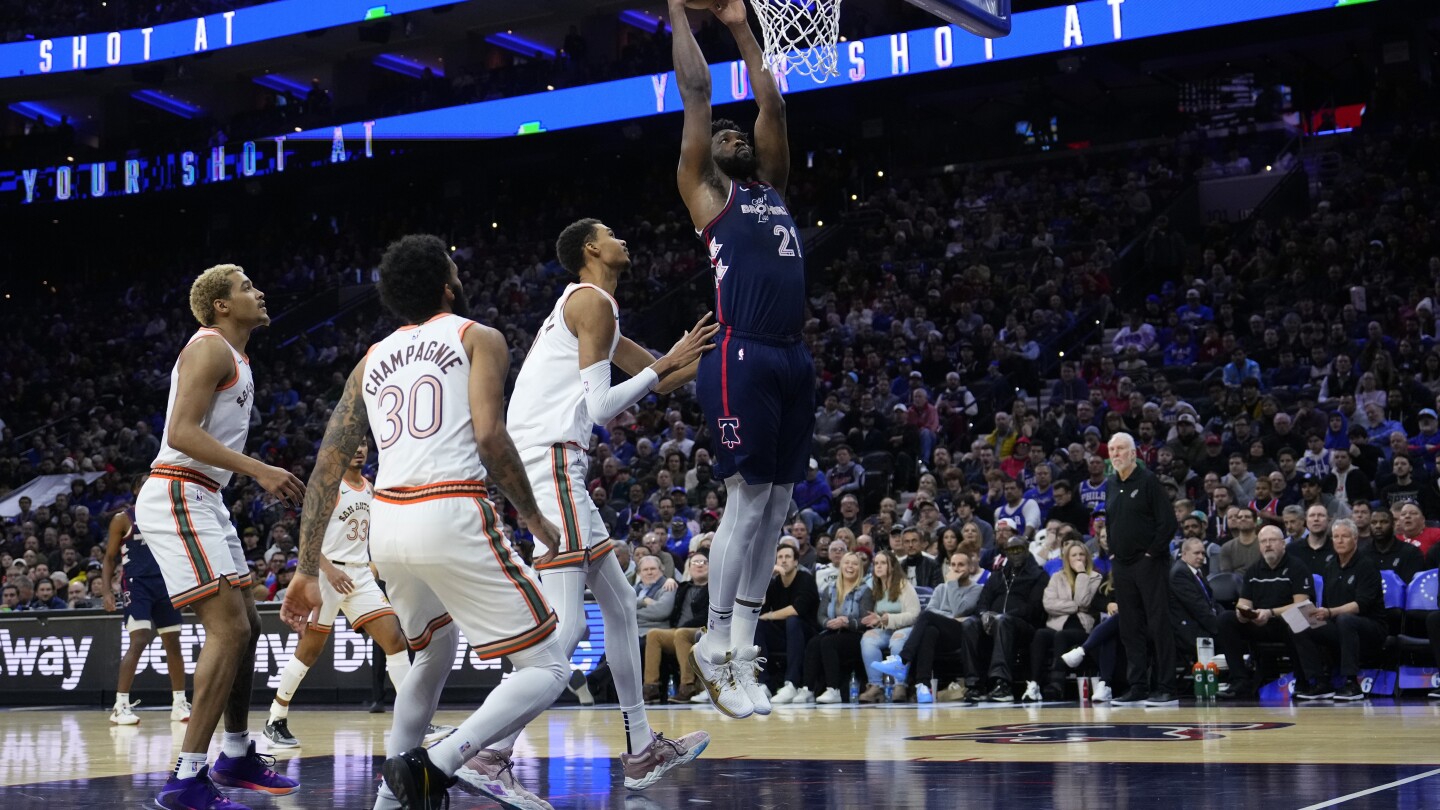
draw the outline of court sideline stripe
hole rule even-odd
[[[1302,810],[1317,810],[1341,804],[1357,798],[1398,787],[1411,782],[1417,781],[1440,774],[1440,767],[1426,772],[1350,794],[1299,809]]]

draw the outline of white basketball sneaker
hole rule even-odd
[[[190,703],[184,697],[176,697],[173,702],[171,716],[172,722],[186,722],[190,719],[192,708]]]
[[[722,713],[733,718],[742,719],[754,713],[754,707],[747,692],[741,687],[735,676],[732,651],[705,652],[703,642],[691,648],[692,663],[714,706]]]
[[[750,699],[754,713],[760,715],[767,715],[771,713],[771,705],[769,689],[760,681],[766,659],[759,656],[760,648],[756,646],[742,646],[734,654],[733,670],[736,681]]]
[[[137,725],[140,721],[139,717],[132,710],[133,706],[139,705],[139,700],[132,703],[116,703],[109,718],[109,723],[117,725]]]

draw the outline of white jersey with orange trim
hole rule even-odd
[[[326,525],[321,555],[334,563],[350,563],[363,564],[369,561],[368,542],[371,516],[370,512],[373,490],[368,481],[362,480],[362,487],[357,489],[342,478],[335,507]]]
[[[617,323],[608,355],[612,360],[620,339],[618,305],[613,297],[597,286],[587,283],[571,283],[565,289],[540,329],[519,373],[507,414],[507,428],[517,448],[548,447],[557,444],[572,444],[582,449],[588,448],[594,422],[589,413],[579,367],[579,340],[565,323],[564,308],[570,296],[582,288],[598,290],[609,303]]]
[[[487,474],[474,436],[468,387],[471,365],[461,337],[475,322],[450,313],[441,313],[422,324],[404,326],[374,345],[364,361],[362,388],[370,425],[379,449],[379,470],[374,487],[379,490],[425,486],[448,482],[482,482]]]
[[[217,387],[201,425],[203,430],[229,449],[243,454],[249,430],[255,392],[253,378],[248,358],[239,352],[215,328],[201,327],[187,342],[186,347],[198,340],[213,337],[223,342],[231,354],[234,367],[231,375]],[[160,444],[160,451],[151,466],[185,468],[202,474],[215,482],[221,488],[227,485],[233,476],[231,471],[198,462],[171,446],[169,440],[171,419],[180,377],[181,363],[178,358],[172,370],[167,406],[165,427]]]

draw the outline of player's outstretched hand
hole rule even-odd
[[[560,546],[560,534],[558,528],[546,518],[538,516],[533,520],[527,519],[526,522],[534,536],[537,546],[542,546],[547,550],[534,560],[534,566],[538,567],[549,563],[556,557]]]
[[[713,313],[708,312],[673,345],[668,354],[678,368],[684,368],[696,360],[704,353],[714,348],[713,338],[720,328],[718,323],[712,323]]]
[[[313,612],[319,609],[321,602],[319,583],[316,577],[297,572],[286,591],[286,595],[281,608],[281,618],[285,623],[298,632],[303,631]]]
[[[262,473],[256,476],[256,481],[269,493],[277,498],[286,506],[297,507],[303,503],[305,491],[304,483],[291,473],[278,467],[267,466]]]

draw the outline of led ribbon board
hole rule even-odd
[[[142,29],[58,36],[0,45],[0,79],[148,63],[233,47],[440,6],[451,5],[460,0],[285,0]]]
[[[0,172],[0,200],[21,203],[134,194],[269,175],[298,168],[373,157],[375,141],[514,137],[679,112],[683,106],[671,72],[304,131],[207,154],[205,149],[142,159]],[[949,25],[839,44],[839,75],[822,85],[800,75],[781,77],[786,93],[804,92],[1091,47],[1334,8],[1354,0],[1206,0],[1091,0],[1081,3],[1016,14],[1011,36],[998,40],[979,39]],[[740,61],[711,65],[715,106],[750,99],[749,77]],[[305,141],[320,142],[305,159],[290,154]]]

